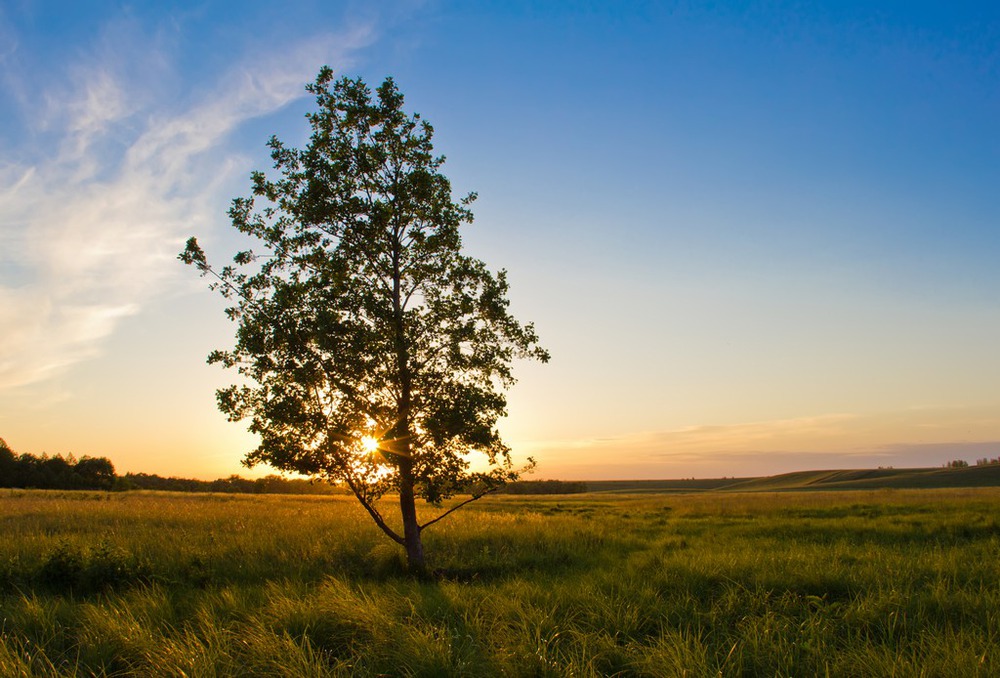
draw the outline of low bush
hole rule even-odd
[[[121,588],[148,581],[150,577],[150,568],[119,547],[104,542],[92,548],[82,547],[65,541],[60,543],[44,559],[34,578],[39,587],[51,592],[85,594]]]

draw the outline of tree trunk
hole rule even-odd
[[[396,358],[399,374],[400,396],[397,406],[397,419],[394,438],[399,446],[400,459],[399,464],[400,488],[399,492],[401,516],[404,529],[404,545],[406,549],[409,570],[415,574],[424,574],[425,566],[420,527],[418,522],[415,503],[412,453],[410,436],[411,378],[409,366],[409,356],[404,324],[404,313],[401,290],[400,253],[402,247],[400,243],[401,230],[394,231],[392,295]]]
[[[421,530],[417,518],[410,459],[406,459],[400,466],[400,507],[404,530],[404,544],[406,551],[409,570],[415,574],[423,574],[425,570],[425,563],[421,535]]]

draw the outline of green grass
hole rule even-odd
[[[589,492],[634,494],[647,493],[688,493],[721,489],[753,479],[718,478],[714,479],[692,479],[652,480],[636,480],[586,481],[585,485]]]
[[[419,582],[404,575],[400,554],[353,503],[341,497],[235,496],[140,493],[102,494],[13,491],[0,495],[0,676],[597,676],[802,676],[807,675],[1000,676],[1000,490],[967,489],[644,495],[503,496],[484,499],[427,530],[426,546],[435,578]]]

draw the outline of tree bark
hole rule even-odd
[[[406,550],[409,570],[415,574],[423,574],[425,570],[425,563],[420,528],[417,517],[413,487],[412,466],[410,459],[405,458],[400,465],[400,507],[404,530],[404,546]]]

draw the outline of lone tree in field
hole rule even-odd
[[[194,237],[179,258],[217,279],[210,285],[233,303],[226,314],[238,324],[234,349],[211,352],[209,362],[238,370],[242,383],[217,391],[218,406],[233,421],[248,419],[261,444],[243,459],[248,467],[263,462],[279,469],[320,476],[349,488],[384,533],[404,547],[412,570],[424,568],[421,531],[452,511],[421,523],[415,506],[417,497],[436,505],[457,494],[470,494],[451,511],[519,477],[495,425],[506,409],[504,390],[512,384],[511,363],[516,358],[548,359],[531,324],[522,325],[509,314],[505,272],[492,273],[482,261],[461,254],[460,225],[471,222],[473,193],[455,203],[449,181],[440,171],[445,158],[433,155],[431,125],[403,111],[403,96],[389,78],[373,93],[359,78],[335,80],[326,66],[306,89],[315,96],[319,109],[307,116],[313,132],[305,150],[290,148],[273,136],[269,143],[277,177],[254,171],[252,197],[235,199],[229,212],[234,227],[259,241],[259,248],[236,253],[231,266],[212,268]],[[398,491],[402,534],[381,514],[377,499]],[[470,454],[482,453],[484,471],[471,471]]]

